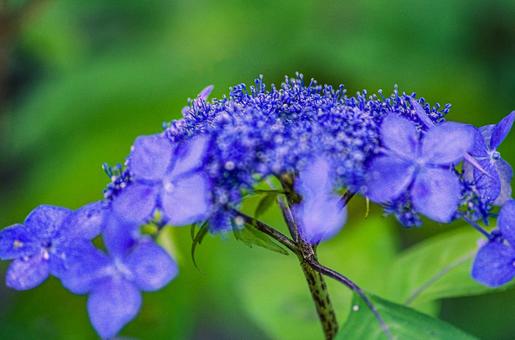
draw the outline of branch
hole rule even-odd
[[[272,227],[252,217],[247,215],[242,212],[232,208],[232,212],[238,217],[241,217],[244,221],[246,223],[253,225],[255,228],[271,237],[289,249],[295,254],[299,253],[297,247],[293,241],[288,238],[288,237]]]
[[[347,277],[329,268],[322,265],[314,259],[308,261],[308,264],[314,269],[320,273],[329,277],[330,277],[346,286],[356,293],[363,300],[375,317],[379,323],[382,330],[389,339],[394,339],[394,338],[389,328],[373,303],[359,286]]]

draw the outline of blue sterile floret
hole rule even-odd
[[[155,223],[158,231],[166,225],[179,226],[206,222],[212,234],[233,230],[234,210],[238,209],[245,195],[253,192],[256,185],[272,176],[292,178],[295,198],[292,212],[301,237],[305,242],[315,245],[336,235],[343,226],[347,216],[345,204],[338,192],[361,194],[383,205],[386,213],[394,214],[404,226],[421,225],[420,214],[444,224],[460,217],[472,223],[492,217],[494,205],[503,205],[498,219],[498,229],[490,234],[483,230],[489,241],[479,249],[472,274],[477,281],[490,286],[498,286],[512,280],[515,274],[515,201],[511,200],[511,167],[501,158],[497,149],[508,133],[515,119],[515,111],[497,124],[476,129],[468,125],[444,121],[451,106],[430,105],[414,94],[400,94],[396,87],[391,96],[384,96],[382,91],[371,95],[364,91],[350,97],[342,85],[336,88],[311,80],[308,84],[300,74],[287,79],[279,86],[266,87],[261,76],[252,86],[241,84],[232,87],[229,96],[208,100],[213,87],[208,86],[182,110],[183,118],[168,123],[160,134],[137,137],[123,166],[103,167],[111,180],[104,192],[104,199],[75,211],[53,206],[39,206],[23,222],[0,231],[0,259],[13,261],[7,272],[7,285],[16,289],[29,289],[37,286],[50,275],[58,277],[66,288],[76,294],[88,294],[88,310],[92,324],[102,338],[114,337],[123,326],[135,317],[141,306],[141,291],[152,291],[162,288],[177,275],[177,266],[168,253],[140,231],[142,224]],[[101,251],[90,241],[101,233],[107,252]]]
[[[56,206],[42,205],[36,208],[29,214],[24,223],[11,226],[0,232],[0,259],[5,260],[13,260],[7,271],[6,282],[9,287],[19,290],[31,289],[39,285],[50,275],[61,276],[73,262],[75,257],[90,246],[88,241],[100,234],[103,225],[105,211],[102,203],[96,202],[75,211]]]
[[[72,292],[76,294],[88,294],[88,311],[92,324],[102,338],[110,338],[116,335],[124,325],[131,321],[137,314],[141,305],[141,296],[140,291],[153,291],[161,289],[171,281],[178,273],[177,266],[168,253],[159,246],[149,236],[142,236],[139,232],[139,224],[125,221],[111,215],[108,219],[103,238],[107,253],[94,248],[87,252],[82,252],[65,273],[61,277],[63,285]]]
[[[368,169],[367,190],[366,194],[372,200],[378,202],[388,202],[396,199],[403,195],[406,191],[410,192],[409,198],[415,210],[438,222],[449,222],[454,216],[459,204],[461,190],[458,177],[454,171],[453,165],[461,161],[464,156],[472,147],[474,139],[474,130],[472,126],[449,122],[430,128],[422,138],[414,123],[390,113],[384,120],[381,126],[381,138],[384,149],[381,155],[372,159]]]
[[[502,158],[500,153],[497,149],[506,137],[511,129],[515,119],[515,111],[504,118],[497,124],[488,125],[477,129],[475,136],[475,142],[470,154],[474,159],[475,163],[467,162],[465,165],[465,177],[469,182],[474,183],[477,191],[482,200],[501,206],[511,197],[511,181],[513,173],[510,165]]]
[[[483,284],[493,287],[497,287],[505,284],[512,280],[515,276],[515,200],[510,200],[501,208],[497,222],[498,229],[493,231],[491,239],[480,247],[473,264],[472,273],[473,278]]]

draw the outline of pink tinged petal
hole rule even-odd
[[[139,137],[135,140],[129,160],[129,168],[136,178],[150,180],[159,180],[164,176],[171,162],[173,148],[169,140],[165,137],[161,135],[152,135]]]
[[[117,335],[122,328],[129,322],[134,319],[139,311],[141,304],[141,295],[134,285],[123,279],[114,279],[110,280],[106,280],[92,291],[89,297],[87,306],[90,319],[93,326],[101,338],[111,338]]]
[[[302,201],[294,210],[295,215],[299,225],[299,232],[302,238],[311,244],[317,244],[330,238],[336,235],[345,223],[347,215],[346,210],[338,196],[332,194],[332,197],[325,197],[325,199],[319,197]]]
[[[438,222],[446,223],[451,220],[458,206],[460,195],[460,185],[457,176],[449,170],[443,169],[433,169],[429,168],[421,171],[416,177],[411,193],[413,203],[415,210]]]
[[[207,100],[212,91],[213,91],[214,87],[213,85],[210,85],[206,87],[199,93],[197,98],[205,101],[206,100]]]
[[[428,128],[435,126],[435,123],[430,119],[428,114],[423,108],[419,102],[415,99],[410,97],[409,100],[415,111],[415,113],[422,123]]]
[[[80,208],[69,215],[63,223],[63,228],[66,228],[66,234],[68,238],[72,236],[87,239],[92,239],[99,235],[104,227],[106,212],[106,210],[102,202],[95,202]]]
[[[458,162],[464,157],[465,153],[471,150],[474,144],[475,138],[475,130],[472,126],[451,122],[446,122],[429,130],[424,137],[422,144],[422,157],[426,162],[443,165]]]
[[[209,137],[204,135],[193,138],[187,141],[183,142],[177,147],[173,157],[173,164],[171,172],[168,175],[168,177],[177,177],[187,173],[191,172],[200,168],[205,157],[209,141]]]
[[[137,245],[124,262],[132,273],[133,277],[132,281],[138,288],[144,291],[154,291],[160,289],[165,286],[177,275],[178,271],[177,265],[166,251],[152,241],[147,241]]]
[[[515,120],[515,110],[501,120],[493,129],[490,141],[490,148],[495,149],[501,144],[510,131],[512,127]]]
[[[384,146],[403,158],[410,159],[417,159],[417,152],[419,141],[419,136],[414,123],[395,114],[389,114],[383,121],[381,127],[381,135]]]
[[[500,159],[495,162],[495,166],[497,170],[499,176],[500,182],[501,187],[499,196],[497,198],[494,202],[495,205],[501,206],[505,204],[505,202],[511,199],[512,194],[511,181],[513,176],[513,172],[511,166],[507,162],[502,159]]]
[[[36,238],[43,239],[49,239],[56,235],[60,230],[64,221],[72,211],[68,209],[60,207],[47,205],[40,205],[29,214],[24,223],[28,232]]]
[[[412,182],[415,169],[410,163],[395,157],[387,156],[379,156],[372,161],[368,170],[367,189],[366,195],[373,201],[381,203],[384,203],[396,198],[404,192],[410,184]]]
[[[323,157],[317,157],[304,168],[299,174],[298,179],[295,184],[297,192],[303,196],[313,196],[319,193],[325,194],[331,192],[333,179],[331,175],[331,165],[328,160]]]
[[[8,260],[32,255],[39,251],[40,247],[37,241],[34,241],[30,234],[28,232],[26,227],[20,224],[17,224],[3,229],[0,233],[0,259],[4,260]]]
[[[49,277],[49,266],[48,261],[38,254],[27,259],[17,259],[12,262],[7,270],[6,279],[6,285],[11,288],[18,290],[26,290],[31,289],[39,285]]]
[[[68,263],[68,268],[59,276],[64,287],[74,294],[85,294],[91,291],[94,287],[96,283],[105,278],[109,271],[109,266],[112,264],[110,258],[105,254],[91,245],[91,249],[88,250],[84,249],[81,253],[74,256],[73,260]]]
[[[176,181],[171,181],[166,183],[161,195],[162,207],[171,224],[178,226],[185,225],[201,221],[207,217],[210,208],[209,199],[209,187],[207,179],[201,174],[194,174],[190,176],[182,177]]]
[[[506,202],[504,206],[500,210],[497,222],[498,227],[500,230],[504,238],[512,245],[513,249],[515,249],[515,200],[511,200]]]
[[[507,283],[513,279],[515,275],[515,251],[510,247],[504,244],[497,242],[489,242],[480,248],[477,254],[472,267],[472,277],[477,281],[489,287],[498,287]]]
[[[158,191],[157,187],[138,183],[133,183],[127,187],[116,197],[112,203],[112,210],[121,218],[130,221],[141,223],[146,221],[152,214],[156,205]]]

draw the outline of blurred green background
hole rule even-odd
[[[430,101],[454,104],[448,119],[481,125],[495,122],[515,108],[515,0],[448,0],[416,1],[402,0],[330,1],[150,0],[102,1],[56,0],[0,1],[0,227],[20,222],[32,208],[43,202],[75,208],[102,197],[102,189],[107,181],[100,164],[122,162],[135,136],[161,131],[161,123],[179,117],[181,108],[207,84],[215,84],[214,97],[228,93],[228,87],[263,74],[268,84],[298,71],[327,84],[345,83],[351,93],[362,89],[391,91],[396,83],[402,91],[416,92]],[[191,242],[188,229],[175,229],[162,238],[179,262],[181,275],[163,291],[146,294],[141,314],[121,333],[129,338],[154,339],[314,339],[322,335],[295,257],[283,256],[236,242],[232,236],[207,238],[198,250],[199,271],[193,267],[189,254]],[[322,261],[354,278],[364,288],[382,295],[390,263],[402,249],[453,227],[426,224],[424,228],[404,230],[391,217],[383,218],[379,209],[373,207],[371,217],[364,219],[365,202],[358,198],[351,203],[350,220],[338,237],[320,247]],[[92,339],[96,337],[87,319],[85,297],[69,294],[55,278],[29,292],[14,292],[0,284],[0,339]],[[423,311],[439,317],[483,339],[515,339],[515,290],[478,296],[455,298],[418,306]],[[329,286],[342,321],[350,304],[350,295],[343,287]],[[510,163],[515,165],[515,132],[499,150]],[[274,211],[265,216],[270,223],[281,223]],[[2,263],[0,275],[4,276],[6,265]]]

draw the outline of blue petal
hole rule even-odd
[[[492,135],[490,141],[490,148],[495,149],[499,146],[508,134],[512,127],[515,120],[515,110],[501,120],[498,124],[496,124],[492,132]]]
[[[105,221],[106,210],[102,202],[94,202],[79,209],[70,214],[63,222],[63,226],[66,230],[65,234],[69,237],[77,237],[87,239],[92,239],[99,235],[103,228]]]
[[[161,135],[152,135],[139,137],[135,140],[129,160],[129,168],[136,178],[151,180],[158,180],[162,178],[166,172],[171,162],[173,148],[169,140],[165,137]]]
[[[64,220],[68,217],[71,212],[71,210],[65,208],[47,205],[40,205],[29,214],[24,223],[28,232],[36,238],[43,239],[52,239],[60,230]]]
[[[295,184],[295,188],[298,193],[303,196],[313,196],[319,193],[325,194],[330,192],[334,189],[332,187],[333,179],[331,165],[328,160],[323,157],[317,157],[304,168],[299,174],[298,179]]]
[[[75,254],[72,259],[67,262],[67,268],[59,277],[64,287],[75,294],[85,294],[91,291],[100,280],[105,279],[108,274],[108,269],[111,264],[111,261],[109,257],[101,251],[91,245],[90,249],[84,249],[79,253]]]
[[[510,200],[502,207],[499,213],[497,224],[504,238],[515,248],[515,200]]]
[[[426,112],[423,108],[418,101],[413,98],[409,98],[411,104],[413,107],[417,116],[424,125],[428,128],[435,126],[435,123],[431,120]]]
[[[183,142],[177,147],[173,157],[173,164],[171,172],[167,175],[170,177],[177,177],[196,170],[201,166],[204,159],[209,141],[209,136],[202,135],[193,138],[187,141]]]
[[[410,159],[416,159],[417,157],[419,141],[419,137],[414,123],[398,116],[395,114],[389,114],[383,121],[381,127],[381,135],[384,146],[403,158]]]
[[[123,279],[112,280],[108,280],[97,286],[90,294],[87,307],[91,322],[93,326],[101,338],[112,338],[129,322],[136,316],[139,311],[141,304],[141,295],[134,285]]]
[[[485,140],[485,135],[481,132],[485,130],[475,128],[474,137],[474,142],[470,152],[471,155],[477,158],[484,158],[489,157],[488,152],[487,142]]]
[[[458,206],[460,195],[460,185],[457,176],[449,170],[443,169],[436,169],[426,168],[417,175],[411,193],[412,200],[415,210],[436,221],[445,223],[450,222]]]
[[[478,191],[482,200],[492,202],[497,199],[501,191],[501,183],[500,178],[495,165],[491,163],[488,159],[483,160],[477,160],[478,164],[488,173],[486,175],[477,169],[474,169],[474,178],[476,185]]]
[[[135,223],[120,219],[115,216],[109,216],[106,226],[103,233],[103,237],[104,243],[110,255],[114,257],[124,257],[129,253],[131,248],[136,244],[137,240],[140,236],[139,231],[140,224]]]
[[[499,196],[497,198],[494,203],[495,205],[502,206],[505,202],[511,198],[512,193],[511,182],[513,174],[512,167],[507,162],[502,159],[498,159],[500,160],[495,161],[495,165],[497,172],[499,176],[500,182],[501,187]]]
[[[477,281],[489,287],[499,287],[511,281],[515,275],[515,267],[513,264],[515,260],[515,253],[513,248],[501,243],[493,241],[495,242],[489,242],[479,250],[474,261],[472,269],[472,277]]]
[[[34,240],[32,236],[28,232],[26,227],[20,224],[17,224],[3,229],[0,233],[0,259],[4,260],[8,260],[32,255],[39,251],[40,247],[38,242]]]
[[[367,188],[366,195],[373,201],[381,203],[389,201],[398,197],[402,192],[406,190],[409,185],[413,180],[414,168],[411,164],[401,159],[389,156],[380,156],[373,159],[368,169]]]
[[[125,188],[114,200],[112,204],[112,209],[119,217],[129,221],[140,223],[145,222],[152,214],[156,205],[158,191],[155,186],[146,185],[137,183],[133,183]]]
[[[294,208],[294,212],[299,228],[299,232],[302,238],[311,244],[317,244],[330,238],[337,234],[344,225],[346,220],[346,209],[338,196],[334,195],[325,197],[320,197],[305,199],[298,205]]]
[[[48,261],[38,254],[26,259],[17,259],[12,262],[7,270],[6,279],[6,285],[11,288],[18,290],[26,290],[31,289],[39,285],[49,277],[49,266]]]
[[[201,174],[194,174],[190,176],[182,177],[176,181],[166,184],[161,196],[162,204],[163,209],[171,224],[177,226],[186,225],[204,220],[207,216],[210,210],[209,197],[210,197],[208,180]]]
[[[152,241],[148,241],[139,243],[133,250],[130,255],[126,258],[125,263],[133,275],[133,283],[140,289],[144,291],[154,291],[160,289],[169,283],[177,275],[178,271],[177,265],[166,251]]]
[[[429,130],[424,137],[422,144],[422,158],[429,163],[445,165],[460,161],[464,156],[466,152],[470,151],[474,145],[476,131],[472,126],[451,122],[446,122]]]

